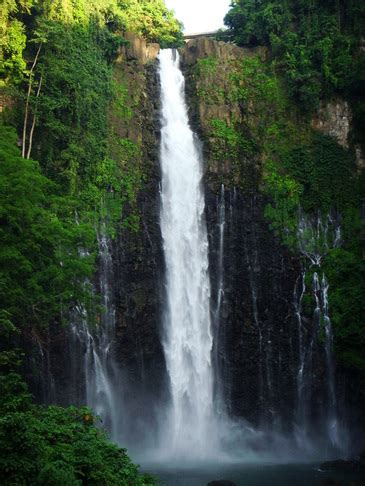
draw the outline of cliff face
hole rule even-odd
[[[223,401],[232,415],[244,418],[257,425],[271,426],[275,424],[285,429],[292,421],[296,406],[296,374],[298,367],[298,340],[293,302],[294,287],[301,270],[300,261],[291,255],[274,234],[264,216],[264,209],[267,202],[258,189],[261,163],[259,154],[249,155],[242,144],[232,155],[228,144],[225,151],[217,152],[215,134],[212,130],[212,123],[222,122],[236,133],[248,133],[251,123],[256,123],[258,119],[250,120],[238,102],[230,96],[229,85],[232,68],[238,65],[245,58],[258,56],[265,58],[265,50],[259,49],[248,50],[207,39],[189,41],[181,54],[186,77],[191,120],[204,144],[206,199],[206,210],[210,247],[210,262],[214,310],[220,305],[219,316],[215,316],[216,363],[218,370],[217,393],[223,393]],[[202,92],[209,82],[213,87],[216,96]],[[220,286],[222,281],[222,302],[218,305]],[[210,70],[209,65],[218,67]]]
[[[217,364],[225,401],[232,416],[244,417],[256,425],[269,425],[276,421],[290,422],[296,405],[296,372],[298,365],[297,340],[293,302],[293,288],[300,269],[298,260],[290,256],[273,234],[263,216],[265,201],[258,192],[246,193],[238,189],[226,188],[224,192],[225,213],[224,224],[223,283],[222,302],[216,325]],[[210,240],[210,262],[214,301],[214,308],[217,308],[218,292],[221,210],[222,199],[207,188],[207,218]]]
[[[186,80],[186,91],[191,123],[201,140],[205,166],[204,179],[212,292],[211,305],[214,330],[215,402],[233,417],[244,418],[253,424],[278,431],[291,431],[298,420],[298,375],[300,368],[300,348],[302,340],[308,343],[316,331],[312,307],[303,317],[303,331],[298,330],[298,295],[303,276],[303,261],[296,252],[290,251],[271,227],[265,213],[269,199],[262,190],[263,169],[267,157],[263,148],[267,140],[259,135],[265,120],[260,115],[261,105],[257,106],[247,93],[247,87],[238,74],[244,60],[266,59],[265,49],[248,50],[207,39],[191,40],[180,53]],[[113,357],[117,370],[122,406],[129,410],[123,428],[126,437],[143,438],[146,434],[146,420],[151,428],[157,421],[158,410],[168,399],[167,372],[161,341],[161,322],[164,297],[164,262],[159,220],[160,195],[159,140],[159,84],[156,59],[158,47],[131,36],[129,45],[121,49],[114,74],[128,108],[121,114],[116,105],[110,108],[110,144],[115,159],[130,166],[131,174],[138,173],[138,189],[132,202],[123,208],[124,224],[115,239],[109,242],[112,265],[108,278],[115,319],[115,334],[112,340]],[[56,334],[51,330],[47,343],[33,336],[34,350],[28,368],[39,380],[29,379],[41,402],[86,403],[85,357],[87,353],[87,343],[65,329]],[[317,338],[311,347],[311,366],[306,419],[314,428],[320,427],[330,404],[327,391],[326,358],[323,343]],[[347,105],[339,102],[332,106],[323,107],[312,124],[317,128],[337,137],[343,145],[347,145],[351,117]],[[337,373],[339,408],[346,404],[354,418],[360,408],[356,402],[362,387],[340,368]],[[120,155],[120,140],[133,151],[131,156],[124,152]],[[269,95],[264,101],[266,110],[271,111]],[[257,75],[255,64],[250,64],[252,78]],[[261,78],[253,87],[260,95]]]
[[[262,188],[267,159],[275,154],[276,134],[273,140],[274,150],[267,148],[272,127],[279,125],[270,96],[266,96],[263,85],[272,83],[272,79],[266,80],[255,59],[265,61],[268,53],[263,49],[243,49],[209,39],[191,40],[181,52],[191,122],[203,143],[205,165],[206,213],[209,234],[213,321],[215,325],[215,362],[217,369],[217,394],[227,406],[230,414],[276,430],[290,430],[299,420],[301,401],[305,401],[305,419],[318,433],[326,419],[330,404],[325,352],[320,329],[315,321],[314,305],[303,312],[300,332],[298,324],[298,291],[304,270],[304,260],[299,253],[288,248],[271,228],[265,210],[269,201]],[[350,142],[351,112],[346,102],[339,100],[321,107],[317,115],[311,122],[312,127],[334,138],[341,146],[348,147]],[[354,394],[359,397],[358,380],[338,365],[336,378],[339,416],[351,426],[349,416],[358,417],[359,407],[353,401]],[[311,336],[315,336],[311,352],[312,366],[306,390],[307,397],[300,398],[299,381],[301,347]],[[297,114],[288,112],[287,116],[298,130],[298,138],[308,136],[308,130]],[[254,100],[247,91],[247,85],[240,72],[246,62],[249,68],[245,72],[255,80],[251,87],[260,95]],[[266,123],[269,127],[265,134],[261,127]],[[280,99],[274,103],[280,106]]]
[[[160,46],[148,43],[133,35],[127,35],[128,44],[121,48],[114,69],[114,79],[122,96],[121,110],[117,100],[112,102],[109,113],[109,144],[111,153],[126,177],[124,191],[130,191],[129,202],[124,202],[122,215],[123,224],[114,239],[108,238],[107,243],[112,265],[104,277],[111,294],[107,296],[115,322],[115,334],[110,344],[117,370],[111,370],[111,375],[121,375],[116,381],[123,384],[123,401],[133,413],[136,419],[143,415],[153,414],[153,408],[157,407],[164,390],[165,366],[160,333],[162,290],[164,267],[159,220],[159,191],[160,173],[158,156],[159,152],[159,86],[156,61]],[[86,374],[88,355],[97,344],[98,333],[91,339],[85,330],[85,321],[76,315],[73,329],[55,324],[45,336],[30,336],[28,341],[34,343],[26,369],[28,380],[38,401],[43,403],[84,404],[87,398]],[[100,259],[99,269],[94,282],[96,303],[103,286],[100,277],[103,263]]]
[[[161,234],[159,223],[159,189],[160,179],[159,156],[159,84],[156,59],[159,49],[157,45],[147,45],[143,40],[130,36],[130,44],[124,51],[116,67],[116,77],[124,80],[126,90],[131,101],[132,117],[126,120],[113,120],[113,126],[119,138],[126,137],[136,143],[141,148],[140,163],[142,174],[142,184],[138,191],[135,207],[127,208],[125,216],[135,212],[139,221],[136,228],[123,227],[113,246],[114,282],[116,309],[116,329],[115,352],[117,361],[123,371],[124,379],[123,387],[126,398],[132,429],[139,419],[149,417],[153,420],[154,412],[158,407],[166,391],[165,381],[166,371],[161,341],[161,325],[164,265]]]

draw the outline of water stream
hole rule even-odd
[[[164,349],[168,374],[170,380],[171,402],[166,423],[166,434],[164,438],[173,457],[203,459],[216,447],[217,441],[213,403],[213,375],[211,357],[213,342],[210,312],[210,284],[208,270],[208,244],[204,210],[204,195],[201,183],[203,173],[201,159],[196,139],[189,125],[184,93],[184,78],[179,67],[179,56],[176,51],[164,50],[160,54],[160,71],[162,106],[161,151],[162,184],[161,189],[161,226],[166,267],[166,308],[164,318]]]
[[[326,405],[323,413],[324,429],[323,434],[326,438],[330,447],[340,450],[345,450],[347,446],[347,431],[341,427],[337,402],[336,391],[332,325],[330,317],[328,296],[329,284],[325,274],[321,269],[322,260],[330,248],[335,248],[341,246],[341,226],[329,213],[325,219],[319,213],[316,218],[308,218],[304,214],[300,214],[298,229],[298,241],[300,251],[306,258],[310,268],[314,268],[312,280],[312,294],[315,305],[312,328],[308,331],[303,324],[302,305],[303,298],[306,292],[305,279],[305,271],[303,271],[300,286],[298,280],[294,292],[294,305],[298,322],[299,354],[299,361],[297,379],[298,404],[296,418],[296,436],[299,446],[303,448],[311,448],[308,432],[309,427],[308,408],[311,402],[312,386],[312,371],[314,346],[322,340],[325,353],[326,379]],[[315,431],[317,437],[320,431]]]
[[[84,350],[83,371],[85,376],[86,396],[86,402],[101,420],[103,425],[108,431],[113,440],[118,441],[118,424],[120,412],[116,371],[113,354],[113,347],[115,328],[115,311],[111,288],[112,264],[110,240],[107,236],[105,224],[101,224],[101,228],[97,233],[99,256],[99,283],[101,303],[101,312],[94,312],[100,322],[93,323],[85,308],[79,305],[74,309],[71,327],[72,334],[71,345],[75,347],[81,345]]]

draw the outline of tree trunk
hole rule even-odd
[[[28,148],[27,157],[25,158],[29,159],[30,157],[32,146],[33,136],[36,122],[37,108],[38,104],[38,100],[42,84],[43,76],[42,74],[41,76],[36,96],[37,100],[37,104],[36,104],[31,128],[29,138],[29,144]]]
[[[22,151],[22,155],[23,159],[25,157],[26,149],[26,143],[27,127],[29,112],[29,102],[32,89],[33,76],[33,72],[38,60],[39,55],[41,50],[42,44],[40,44],[37,51],[36,55],[31,68],[30,73],[28,88],[26,103],[25,110],[24,124],[23,128]]]

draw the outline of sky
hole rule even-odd
[[[164,0],[169,9],[173,9],[178,20],[182,21],[184,25],[184,30],[186,34],[205,32],[217,30],[219,28],[223,27],[223,19],[229,8],[230,0]]]

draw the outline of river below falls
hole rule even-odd
[[[238,486],[319,486],[323,485],[344,486],[361,486],[365,485],[365,478],[363,474],[330,472],[323,472],[319,470],[319,464],[262,465],[249,465],[219,466],[213,466],[190,469],[186,468],[153,466],[143,467],[143,472],[147,472],[158,478],[158,484],[161,486],[206,486],[210,481],[219,480],[229,480],[234,482]],[[330,478],[337,482],[329,482]]]

